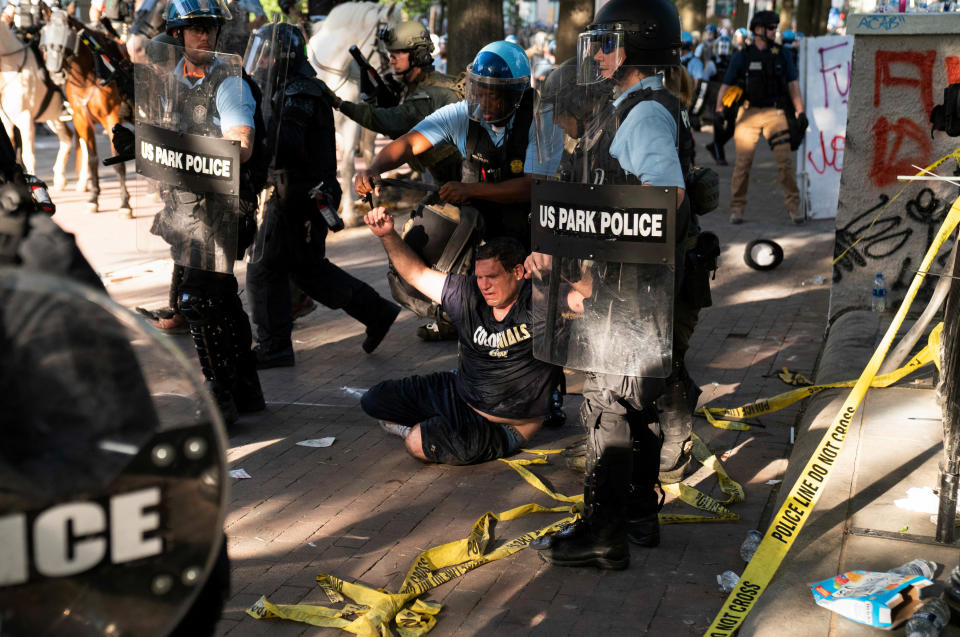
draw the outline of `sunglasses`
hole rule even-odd
[[[595,45],[605,54],[609,54],[615,51],[619,46],[619,38],[608,36],[607,37],[601,36],[596,36],[593,40]]]

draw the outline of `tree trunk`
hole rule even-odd
[[[826,33],[826,24],[830,3],[824,0],[811,0],[798,3],[796,12],[797,30],[808,36],[822,35]]]
[[[735,9],[736,13],[732,22],[734,28],[738,28],[742,27],[747,28],[751,16],[749,14],[749,3],[742,0],[736,0]]]
[[[578,35],[592,22],[594,4],[593,0],[560,0],[559,7],[559,18],[557,34],[556,60],[559,63],[576,55]]]
[[[796,11],[796,5],[794,0],[783,0],[780,13],[780,28],[781,34],[784,30],[791,29],[795,29]]]
[[[491,42],[504,39],[504,30],[502,4],[501,0],[448,0],[448,30],[449,36],[447,45],[448,59],[448,73],[456,75],[465,70],[480,49]]]
[[[691,31],[697,31],[702,34],[706,23],[706,18],[707,0],[677,0],[676,3],[684,30]]]

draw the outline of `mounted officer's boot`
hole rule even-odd
[[[223,419],[229,425],[238,420],[239,414],[233,395],[233,388],[237,381],[236,354],[228,320],[220,299],[199,296],[189,293],[183,293],[180,298],[180,308],[187,320],[207,385],[219,405]]]
[[[655,402],[659,413],[660,427],[663,437],[659,466],[659,478],[662,483],[670,484],[680,482],[683,478],[690,461],[691,438],[693,423],[693,414],[701,392],[689,376],[681,362],[675,361],[672,375],[667,380],[666,392]]]
[[[650,548],[658,546],[660,541],[660,534],[658,513],[663,503],[663,498],[657,490],[661,438],[656,408],[651,405],[639,412],[635,412],[629,417],[633,442],[630,486],[627,495],[626,515],[627,535],[630,542],[637,545]]]
[[[624,517],[626,495],[630,471],[630,454],[615,450],[605,454],[585,478],[584,495],[584,514],[581,521],[532,546],[541,550],[540,557],[549,563],[561,566],[590,566],[605,569],[619,570],[628,567],[630,554]]]

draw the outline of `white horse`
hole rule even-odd
[[[370,2],[349,2],[335,6],[308,42],[308,58],[319,77],[344,101],[356,101],[360,100],[359,69],[349,53],[350,45],[356,45],[374,68],[382,68],[383,61],[375,44],[378,30],[386,25],[395,26],[400,20],[400,12],[395,6]],[[362,152],[368,163],[372,160],[375,134],[366,130],[339,112],[335,112],[334,116],[340,159],[340,182],[343,192],[341,200],[341,214],[347,226],[357,223],[357,216],[354,210],[354,197],[353,182],[355,152],[359,143]]]
[[[66,165],[72,142],[72,133],[60,118],[63,111],[62,95],[44,82],[44,75],[36,56],[29,46],[21,42],[4,22],[0,21],[0,120],[12,140],[14,125],[19,131],[22,144],[22,161],[27,174],[36,174],[36,158],[34,150],[35,121],[43,121],[55,133],[59,140],[58,154],[53,168],[54,188],[61,189],[66,186]]]

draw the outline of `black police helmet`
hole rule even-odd
[[[588,27],[588,31],[619,31],[624,34],[626,57],[624,64],[628,66],[674,66],[680,64],[681,35],[681,25],[678,11],[675,4],[670,0],[652,0],[639,2],[635,0],[611,0],[596,13],[592,24]]]
[[[750,31],[753,32],[755,28],[759,26],[768,27],[774,27],[779,25],[780,19],[778,14],[772,11],[757,11],[751,19],[749,26]]]

